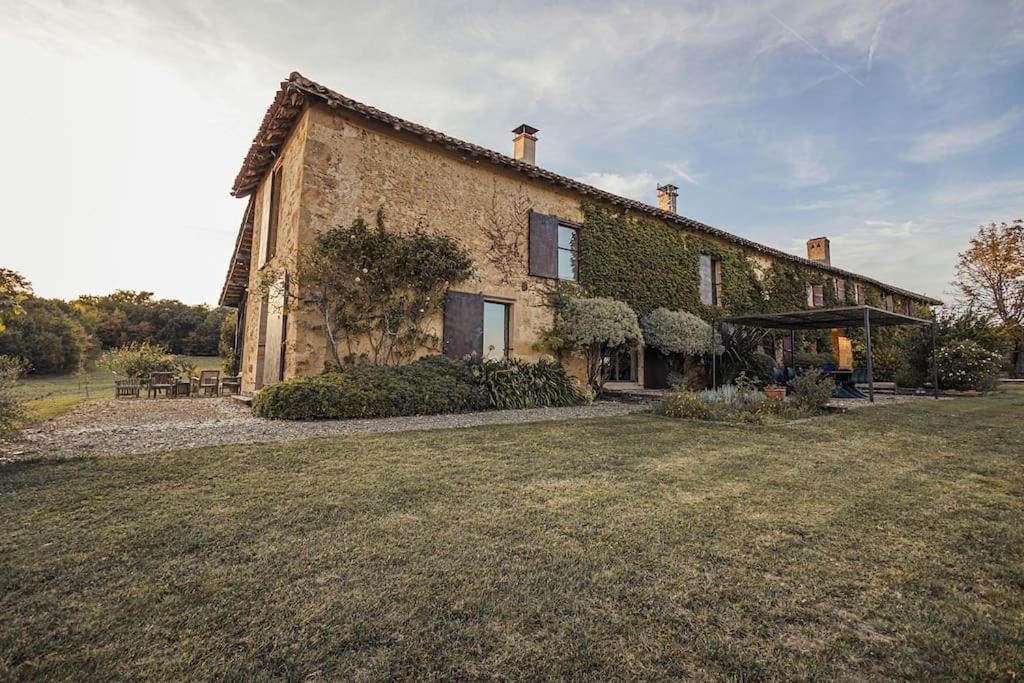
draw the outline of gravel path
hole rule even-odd
[[[150,399],[88,402],[40,427],[23,431],[18,441],[0,444],[0,462],[46,454],[68,456],[98,453],[113,455],[140,453],[215,445],[280,441],[357,433],[381,433],[431,429],[459,428],[493,424],[507,424],[619,416],[642,410],[643,406],[613,402],[597,402],[587,406],[497,411],[444,415],[308,422],[277,421],[254,417],[245,406],[230,398],[210,399]]]

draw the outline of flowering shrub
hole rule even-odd
[[[769,399],[759,392],[751,392],[739,390],[733,384],[713,389],[706,390],[696,393],[680,389],[667,392],[656,411],[668,417],[755,424],[762,424],[783,419],[793,419],[810,414],[794,402],[788,402],[783,399]]]
[[[960,390],[976,389],[981,390],[991,390],[995,388],[1002,360],[999,355],[983,348],[973,341],[965,340],[940,348],[937,353],[939,384],[941,388]]]
[[[832,378],[817,370],[813,369],[804,372],[791,382],[794,393],[794,401],[803,409],[811,413],[818,413],[828,404],[832,397],[835,389],[835,384]]]

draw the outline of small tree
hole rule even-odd
[[[168,353],[167,347],[146,342],[131,342],[121,347],[107,351],[101,358],[98,364],[102,367],[122,376],[132,378],[140,378],[145,377],[154,372],[177,372],[182,370],[182,366],[174,356]]]
[[[230,376],[234,376],[238,374],[240,358],[235,349],[235,340],[237,320],[237,312],[232,311],[221,321],[218,342],[218,349],[219,355],[222,360],[222,368],[225,373]]]
[[[604,350],[626,348],[642,342],[643,336],[636,314],[628,304],[608,298],[577,298],[566,301],[559,313],[558,336],[568,348],[582,354],[586,361],[588,382],[598,394],[602,390],[604,382],[601,370],[601,358]]]
[[[14,392],[17,382],[26,369],[25,362],[21,359],[0,354],[0,438],[13,431],[24,416],[24,411]]]
[[[992,224],[980,227],[976,235],[971,239],[967,250],[959,254],[955,284],[959,289],[968,308],[999,323],[1014,342],[1017,371],[1024,371],[1024,221],[1016,220],[1010,223]]]
[[[16,271],[0,267],[0,333],[5,329],[5,320],[21,312],[21,303],[32,294],[31,285],[25,277]]]
[[[439,340],[425,328],[426,321],[441,308],[449,286],[465,281],[473,274],[473,264],[467,253],[450,237],[425,234],[420,228],[408,235],[385,231],[383,213],[378,212],[376,229],[370,229],[360,217],[348,227],[337,227],[320,234],[311,245],[300,253],[298,265],[286,292],[288,305],[312,308],[320,314],[334,360],[340,366],[360,362],[396,365],[408,360],[422,347],[436,348]],[[280,282],[284,280],[279,273],[268,273],[264,283]]]
[[[654,348],[666,354],[698,355],[712,352],[719,345],[713,337],[711,325],[696,316],[684,311],[674,311],[663,308],[657,308],[645,316],[642,321],[642,329],[646,346]]]

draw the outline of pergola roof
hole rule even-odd
[[[865,322],[865,312],[870,318],[870,325],[878,326],[931,325],[933,321],[889,311],[866,305],[823,309],[811,309],[787,312],[743,315],[726,318],[721,321],[733,324],[770,329],[805,330],[857,327],[863,327]]]

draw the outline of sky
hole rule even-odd
[[[210,2],[0,0],[0,75],[5,85],[0,122],[6,134],[0,176],[3,210],[0,266],[22,271],[41,296],[69,298],[133,288],[192,303],[217,303],[245,203],[228,192],[279,82],[293,70],[363,103],[511,155],[511,129],[524,122],[539,128],[538,166],[656,205],[656,186],[668,182],[680,186],[680,214],[802,256],[808,237],[829,236],[834,265],[923,293],[951,300],[955,258],[979,224],[1024,217],[1024,0],[844,0],[729,2],[368,2],[259,0]]]

